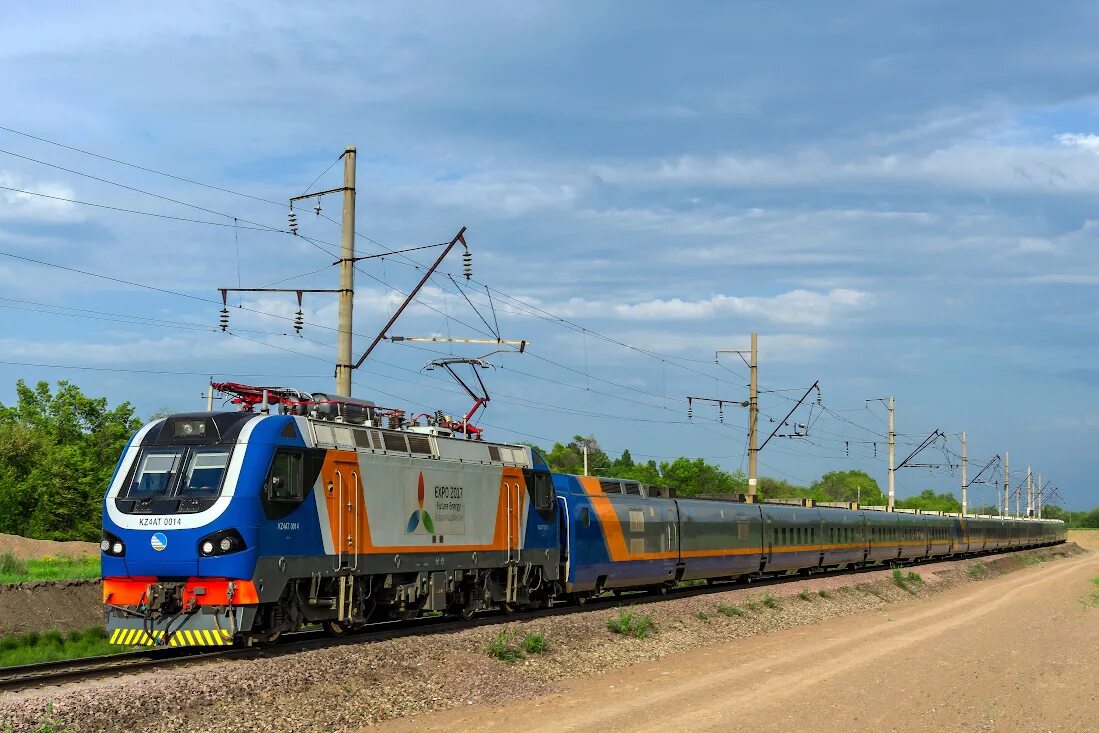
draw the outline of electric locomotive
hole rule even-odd
[[[103,590],[110,641],[121,644],[216,645],[274,640],[282,632],[318,624],[337,635],[371,621],[415,616],[428,611],[471,614],[482,608],[535,606],[546,602],[555,587],[559,568],[557,504],[548,467],[530,447],[485,441],[477,429],[439,414],[408,420],[398,411],[385,411],[368,402],[273,388],[263,390],[262,405],[275,400],[279,410],[253,412],[259,390],[224,384],[222,388],[242,390],[244,411],[176,414],[142,427],[125,448],[105,499],[103,522]]]

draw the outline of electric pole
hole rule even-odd
[[[340,287],[338,297],[338,333],[336,375],[336,393],[340,396],[351,397],[352,345],[355,249],[356,159],[356,146],[348,146],[344,152],[344,182],[342,220],[340,269]]]
[[[1026,480],[1027,490],[1026,515],[1025,516],[1029,518],[1031,516],[1033,499],[1033,488],[1031,467],[1027,466],[1027,476]]]
[[[1009,456],[1006,450],[1004,455],[1003,478],[1004,487],[1003,492],[1003,509],[1001,514],[1002,518],[1008,516],[1009,495]]]
[[[1041,517],[1042,496],[1043,490],[1043,485],[1040,472],[1037,481],[1038,491],[1036,497],[1036,503],[1034,516],[1040,519]]]
[[[757,332],[752,332],[750,342],[750,361],[749,365],[750,379],[749,414],[749,474],[748,481],[749,501],[754,503],[757,490],[757,458],[758,450],[757,445],[758,435],[757,431],[758,415],[758,336]]]
[[[888,498],[887,511],[893,511],[895,502],[895,459],[894,396],[883,398],[868,399],[864,401],[867,405],[871,402],[880,402],[887,406],[888,413]]]
[[[750,394],[748,403],[749,413],[748,475],[748,503],[754,503],[757,491],[758,477],[757,457],[759,450],[758,441],[758,332],[751,332],[749,358],[745,359],[743,350],[721,350],[715,351],[715,362],[721,353],[737,353],[749,368],[749,386]]]
[[[895,456],[894,400],[893,396],[888,396],[888,411],[889,415],[888,424],[889,431],[888,440],[888,452],[889,456],[888,477],[888,511],[893,511],[895,500],[895,470],[894,466]]]
[[[961,498],[962,514],[964,517],[967,513],[967,439],[966,432],[962,431],[961,436]]]

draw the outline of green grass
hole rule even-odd
[[[693,587],[706,585],[707,581],[704,579],[694,579],[690,580],[682,580],[677,582],[677,587]]]
[[[986,574],[987,570],[986,566],[981,563],[977,563],[966,569],[966,575],[972,579],[976,579],[982,577]]]
[[[827,590],[823,590],[823,589],[818,591],[818,596],[822,598],[827,598],[831,597],[831,595]]]
[[[503,662],[510,664],[525,658],[526,654],[543,654],[549,650],[549,639],[543,632],[530,632],[520,637],[518,632],[509,629],[505,629],[498,632],[488,646],[487,651],[489,655]]]
[[[1024,566],[1031,566],[1045,562],[1052,559],[1052,556],[1040,554],[1035,552],[1026,552],[1019,557]]]
[[[1099,605],[1099,576],[1090,579],[1094,587],[1090,592],[1081,599],[1081,602],[1085,608],[1093,608]]]
[[[521,642],[523,650],[529,654],[542,654],[549,650],[549,641],[547,636],[541,632],[532,632],[524,635]]]
[[[769,593],[765,593],[762,599],[763,605],[769,608],[773,609],[777,609],[780,605],[778,598],[773,595]]]
[[[35,632],[19,635],[10,635],[0,639],[0,667],[4,667],[77,658],[116,654],[130,649],[107,643],[104,629],[100,627],[93,627],[82,630],[71,631],[65,634],[59,631]]]
[[[924,582],[922,578],[918,573],[911,571],[905,573],[899,568],[895,568],[892,573],[892,578],[896,585],[910,594],[915,595],[917,591],[911,584],[916,584]]]
[[[29,733],[63,733],[67,730],[60,718],[54,715],[52,701],[47,706],[46,710],[42,718],[36,727],[28,729]],[[3,728],[3,733],[10,733],[14,730],[11,723],[7,723]]]
[[[498,632],[496,636],[490,643],[487,650],[490,656],[506,663],[513,663],[523,658],[524,654],[517,641],[517,632],[505,629]]]
[[[727,617],[740,617],[744,615],[744,611],[740,608],[738,606],[726,604],[719,604],[717,607],[717,612]]]
[[[712,617],[712,615],[706,611],[700,610],[694,615],[700,620],[705,621],[709,621]]]
[[[808,602],[811,598],[810,592],[806,589],[802,588],[798,594],[801,599]]]
[[[607,620],[606,626],[612,633],[639,639],[643,639],[655,633],[657,629],[650,616],[646,614],[638,614],[622,609],[618,614]]]
[[[14,583],[43,580],[74,580],[97,579],[101,576],[100,561],[98,557],[79,558],[61,557],[46,557],[34,559],[19,559],[10,552],[5,552],[0,555],[0,583]]]
[[[745,604],[750,612],[757,613],[763,610],[763,606],[759,602],[754,599],[747,599]]]

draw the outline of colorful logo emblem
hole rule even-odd
[[[434,534],[435,530],[433,521],[428,513],[424,508],[425,491],[423,474],[420,472],[418,480],[417,495],[417,502],[418,506],[412,513],[409,519],[406,531],[408,533],[414,532],[421,524],[428,533]]]
[[[167,538],[165,534],[161,532],[157,532],[152,535],[150,541],[152,548],[156,551],[163,551],[167,545]]]

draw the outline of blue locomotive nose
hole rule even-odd
[[[198,573],[198,561],[196,548],[201,530],[181,530],[129,531],[126,552],[126,562],[130,574],[136,576],[179,577],[191,577]]]

